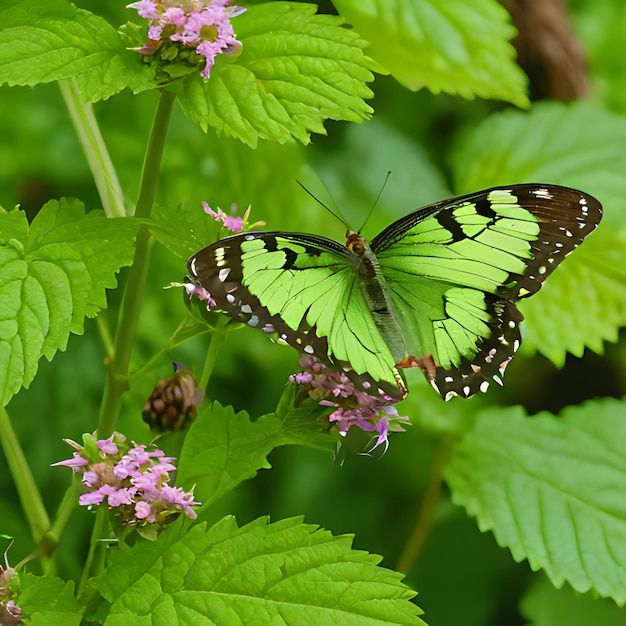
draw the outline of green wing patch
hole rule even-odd
[[[332,360],[346,362],[358,374],[368,373],[376,380],[394,381],[393,370],[395,364],[387,346],[373,322],[371,314],[360,292],[357,272],[359,259],[343,247],[341,257],[321,237],[303,244],[301,235],[295,237],[280,234],[273,236],[252,235],[241,242],[241,259],[243,284],[273,316],[277,316],[289,329],[314,328],[316,336],[327,338],[328,347],[326,356]],[[294,346],[303,352],[314,355],[316,350],[312,344]],[[281,328],[276,328],[279,339],[287,340],[281,336]]]

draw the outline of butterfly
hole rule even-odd
[[[408,393],[398,369],[419,366],[435,391],[446,400],[458,395],[466,398],[488,388],[492,380],[501,385],[505,368],[520,346],[522,315],[515,303],[536,293],[558,264],[596,228],[602,216],[601,204],[590,195],[574,189],[548,184],[518,184],[487,189],[434,203],[411,212],[388,226],[368,244],[360,233],[348,230],[346,245],[313,234],[280,232],[249,231],[222,239],[189,257],[187,264],[193,282],[209,292],[217,308],[234,319],[264,331],[334,370],[344,371],[360,390],[400,399]]]

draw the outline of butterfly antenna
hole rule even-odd
[[[360,233],[369,219],[377,205],[379,200],[380,199],[385,188],[391,173],[389,170],[386,175],[385,179],[377,196],[373,204],[361,226],[357,232]]]
[[[296,179],[296,181],[305,192],[337,219],[348,229],[350,229],[350,225],[348,223],[341,215],[341,214],[331,208],[316,196],[302,183]]]

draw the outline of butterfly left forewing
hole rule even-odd
[[[193,255],[188,261],[188,268],[193,279],[210,293],[218,308],[240,322],[276,335],[277,339],[333,368],[347,373],[359,389],[376,394],[378,390],[394,397],[404,395],[391,355],[374,324],[358,286],[357,270],[358,261],[348,249],[326,238],[303,234],[272,232],[248,232],[223,239]]]
[[[373,240],[371,246],[379,261],[409,348],[404,366],[420,365],[434,388],[446,399],[458,394],[467,397],[486,389],[491,379],[501,382],[500,377],[521,342],[519,324],[523,318],[514,302],[536,292],[554,268],[594,230],[601,218],[601,206],[594,198],[576,190],[550,185],[530,185],[495,188],[438,203],[412,213],[394,223]]]

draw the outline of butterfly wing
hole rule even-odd
[[[209,292],[219,308],[235,319],[271,334],[276,334],[278,339],[338,370],[344,370],[361,389],[369,390],[374,383],[384,392],[397,397],[405,392],[399,387],[393,358],[375,325],[359,287],[358,272],[358,257],[345,247],[325,238],[306,234],[271,232],[248,232],[223,239],[203,249],[188,260],[188,268],[192,276]]]
[[[521,343],[519,325],[523,317],[515,305],[516,300],[533,295],[559,263],[595,229],[601,218],[601,205],[592,197],[580,191],[552,185],[527,184],[494,188],[440,202],[413,212],[389,226],[372,241],[371,248],[378,260],[409,352],[404,365],[419,365],[435,389],[446,399],[456,395],[468,397],[480,390],[485,391],[491,378],[501,383],[500,376]]]

